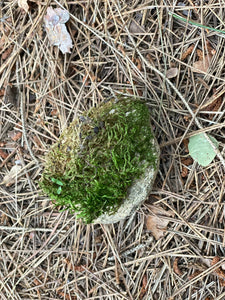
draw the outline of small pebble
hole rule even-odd
[[[95,126],[97,127],[94,127],[93,131],[94,129],[94,133],[96,133],[96,135],[99,131],[99,127]]]

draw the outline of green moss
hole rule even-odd
[[[44,192],[48,194],[55,204],[78,213],[78,217],[82,218],[86,223],[90,223],[104,212],[113,213],[117,210],[121,203],[126,198],[127,190],[134,180],[142,175],[147,167],[155,165],[156,158],[154,145],[152,144],[153,138],[149,121],[149,111],[146,105],[140,101],[127,98],[122,98],[116,103],[112,101],[103,104],[97,108],[93,108],[78,119],[71,123],[69,127],[63,132],[58,141],[51,150],[47,156],[45,169],[41,178],[40,185]]]

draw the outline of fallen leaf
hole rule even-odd
[[[155,238],[157,240],[164,236],[165,231],[167,230],[167,226],[169,222],[169,220],[164,219],[165,216],[170,217],[174,217],[174,213],[171,211],[166,211],[160,207],[151,205],[148,207],[153,215],[148,216],[146,222],[147,231],[148,230],[150,230]]]
[[[205,136],[204,133],[200,133],[190,137],[188,146],[189,152],[191,157],[198,162],[201,166],[205,167],[209,165],[215,157],[216,153],[214,149],[209,142]],[[219,143],[215,138],[210,135],[208,135],[209,138],[216,148],[218,148],[219,144]]]
[[[212,59],[212,55],[208,54],[209,55],[205,55],[202,60],[199,60],[193,63],[193,68],[198,69],[193,71],[193,72],[198,73],[204,73],[204,75],[207,71],[209,67],[210,63]]]
[[[51,45],[55,45],[59,47],[59,48],[63,54],[72,52],[70,50],[73,46],[71,37],[67,30],[65,23],[69,20],[69,12],[60,8],[53,9],[52,7],[48,7],[47,10],[47,14],[44,16],[45,28]]]
[[[9,186],[13,184],[14,182],[15,184],[15,179],[16,177],[19,173],[22,167],[23,166],[18,165],[14,165],[11,169],[8,174],[4,176],[3,181],[0,183],[1,185],[6,184],[4,185]]]
[[[177,76],[178,72],[178,68],[172,68],[168,69],[166,73],[166,77],[170,79],[171,78],[173,78]]]
[[[145,32],[144,28],[140,25],[134,20],[133,19],[130,23],[129,29],[131,33],[136,34],[140,34],[145,33]]]

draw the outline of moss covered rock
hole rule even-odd
[[[128,98],[122,98],[118,101],[110,101],[90,110],[70,124],[70,125],[62,134],[47,156],[45,168],[40,183],[43,190],[53,200],[55,204],[76,213],[78,218],[82,218],[85,223],[111,223],[116,222],[126,217],[136,210],[146,198],[150,192],[158,169],[159,157],[159,148],[151,129],[149,117],[149,111],[146,105],[141,101]]]

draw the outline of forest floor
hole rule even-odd
[[[85,0],[81,1],[49,0],[1,1],[0,8],[0,219],[0,299],[33,299],[71,299],[111,299],[204,300],[225,299],[225,276],[224,185],[225,165],[224,158],[225,28],[225,4],[223,0],[196,1],[187,0],[175,1],[163,0],[137,1]],[[120,94],[139,97],[147,102],[151,113],[151,121],[161,149],[160,168],[151,195],[136,213],[123,221],[110,225],[86,225],[67,211],[60,211],[40,189],[38,183],[44,167],[45,155],[59,137],[61,132],[77,115],[110,97],[115,97]],[[63,54],[58,47],[51,45],[46,33],[44,17],[49,6],[66,9],[71,16],[66,25],[73,42],[71,53]],[[199,132],[206,132],[220,141],[219,154],[208,166],[203,167],[191,158],[188,151],[188,139]]]

